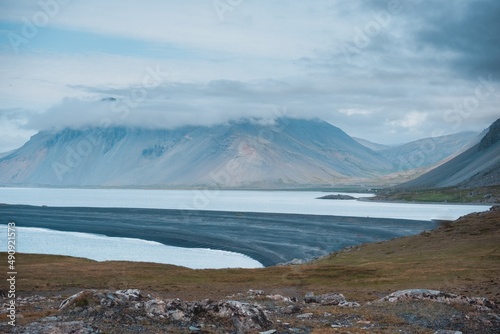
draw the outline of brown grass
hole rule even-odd
[[[250,289],[262,289],[269,293],[279,293],[289,296],[302,297],[305,292],[342,292],[350,300],[365,301],[375,299],[394,290],[413,288],[429,288],[475,296],[484,296],[500,301],[500,209],[491,212],[469,215],[451,224],[430,232],[380,243],[367,244],[348,252],[339,252],[310,264],[298,266],[274,267],[259,269],[196,270],[160,264],[123,262],[101,262],[60,256],[17,254],[17,289],[21,294],[34,292],[49,291],[69,294],[82,288],[109,289],[136,288],[159,292],[168,297],[177,297],[189,300],[197,300],[205,298],[220,298]],[[0,258],[6,259],[6,253],[0,253]],[[6,290],[5,280],[0,288]]]

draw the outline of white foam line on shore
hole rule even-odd
[[[68,232],[39,228],[16,227],[16,252],[21,253],[44,254],[61,255],[86,258],[98,261],[122,261],[147,262],[176,265],[196,269],[248,268],[263,268],[261,263],[243,254],[227,251],[198,248],[187,248],[168,246],[157,242],[139,239],[115,237],[79,232]],[[0,225],[0,235],[7,235],[7,225]],[[6,246],[3,242],[1,251],[8,251]]]

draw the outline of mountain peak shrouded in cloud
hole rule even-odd
[[[353,178],[368,178],[392,172],[395,168],[390,161],[361,145],[340,129],[324,121],[287,118],[271,119],[243,119],[209,127],[201,126],[185,126],[174,129],[157,129],[117,127],[54,130],[40,132],[22,147],[0,159],[0,184],[12,185],[91,186],[145,186],[239,188],[243,187],[266,188],[285,188],[307,186],[334,185],[340,183],[351,182]]]
[[[59,130],[67,128],[78,129],[93,127],[133,127],[153,129],[173,129],[184,126],[210,126],[244,119],[257,121],[264,124],[285,116],[294,117],[293,113],[288,112],[287,108],[270,103],[257,102],[253,103],[242,98],[243,92],[239,95],[229,95],[222,99],[213,99],[214,91],[207,86],[201,87],[186,85],[182,87],[175,87],[167,86],[159,88],[150,94],[149,100],[135,101],[117,94],[116,97],[105,97],[99,100],[66,99],[60,103],[42,113],[34,114],[26,124],[25,128],[36,130]]]
[[[222,1],[226,6],[215,6],[213,1],[168,2],[155,0],[146,2],[134,0],[86,1],[5,1],[0,3],[0,104],[0,152],[20,147],[37,130],[53,128],[97,126],[103,121],[110,126],[171,127],[187,125],[214,125],[242,118],[272,119],[282,116],[323,119],[342,128],[351,135],[383,144],[393,144],[465,131],[481,131],[496,119],[500,102],[499,67],[500,51],[499,30],[500,2],[495,0],[440,2],[426,0],[336,1],[332,0],[290,1]]]

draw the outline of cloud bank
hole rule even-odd
[[[209,125],[245,117],[269,119],[285,115],[292,117],[321,118],[343,129],[351,135],[387,144],[468,130],[481,131],[498,117],[500,101],[500,3],[495,0],[462,0],[451,2],[420,0],[337,1],[333,0],[291,1],[197,1],[183,2],[147,1],[84,1],[43,0],[39,2],[21,1],[0,3],[0,119],[0,152],[17,147],[36,131],[55,128],[97,126],[105,119],[118,126],[171,127],[186,125]],[[29,35],[30,23],[35,29]]]

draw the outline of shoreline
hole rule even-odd
[[[394,200],[376,199],[374,195],[373,197],[357,198],[356,201],[367,202],[371,202],[375,203],[379,202],[382,203],[405,204],[427,204],[431,205],[433,204],[438,205],[442,205],[473,206],[479,206],[492,207],[496,205],[500,205],[500,203],[495,202],[487,203],[462,202],[448,202],[426,201],[416,201],[398,200]]]
[[[45,228],[58,231],[98,234],[113,237],[132,238],[158,242],[164,245],[187,248],[205,248],[233,252],[246,255],[267,267],[297,259],[310,260],[353,245],[392,239],[401,236],[412,235],[434,228],[437,224],[431,221],[336,216],[265,213],[168,210],[167,209],[91,208],[48,207],[10,205],[2,205],[0,208],[1,224],[15,220],[17,227],[30,227]]]

